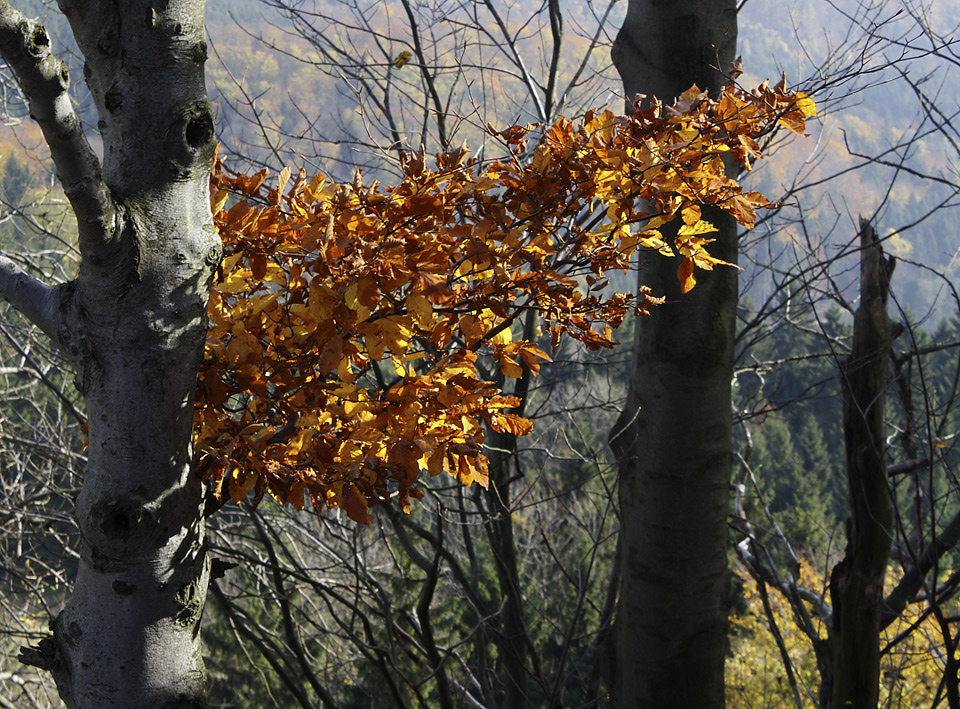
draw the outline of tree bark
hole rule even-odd
[[[50,41],[42,27],[0,0],[0,51],[17,74],[49,146],[59,178],[77,218],[81,264],[76,280],[54,287],[33,282],[7,262],[1,264],[0,293],[42,328],[73,359],[78,387],[85,397],[89,430],[88,466],[75,512],[82,537],[81,561],[74,592],[52,627],[52,635],[22,654],[23,661],[52,670],[64,702],[71,707],[183,707],[205,705],[206,681],[200,650],[198,626],[207,589],[210,568],[203,543],[202,488],[190,467],[193,393],[206,330],[205,311],[210,281],[222,251],[209,208],[208,176],[215,147],[213,114],[204,88],[204,0],[60,0],[59,6],[68,19],[85,61],[84,74],[97,108],[103,147],[102,162],[90,148],[67,96],[67,68],[50,54]]]
[[[844,559],[831,572],[830,587],[833,610],[831,641],[832,663],[822,679],[821,703],[830,708],[872,709],[877,706],[879,697],[879,637],[883,604],[883,581],[890,554],[893,525],[892,502],[888,485],[884,438],[885,394],[889,378],[889,353],[891,341],[891,327],[887,312],[889,281],[895,261],[885,261],[877,234],[867,220],[860,219],[861,299],[855,316],[852,351],[842,370],[844,432],[850,512],[848,523],[848,543]]]
[[[726,643],[728,580],[726,550],[731,464],[731,393],[737,278],[734,268],[721,268],[698,275],[697,287],[681,297],[676,271],[678,263],[654,255],[640,262],[640,280],[668,301],[637,322],[633,369],[626,405],[611,435],[611,444],[620,464],[621,570],[615,637],[614,701],[618,707],[696,707],[707,709],[724,705],[723,669]],[[613,46],[612,57],[623,81],[628,102],[638,93],[653,95],[669,103],[693,84],[716,94],[724,84],[722,72],[734,58],[736,39],[736,3],[732,0],[678,0],[669,4],[652,0],[630,0],[626,18]],[[720,229],[712,254],[734,264],[737,256],[736,228],[732,219],[704,209],[704,217]]]
[[[523,613],[523,603],[516,546],[514,536],[511,497],[510,465],[514,459],[511,454],[516,448],[515,436],[491,432],[487,435],[490,442],[489,465],[491,488],[485,499],[484,526],[491,549],[500,592],[500,630],[497,646],[502,655],[500,666],[502,670],[503,709],[523,709],[528,706],[527,681],[531,672],[527,658],[528,641]]]

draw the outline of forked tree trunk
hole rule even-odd
[[[637,321],[633,371],[625,408],[610,437],[620,464],[621,572],[615,634],[614,701],[619,708],[711,708],[724,705],[723,667],[726,640],[728,575],[726,559],[727,522],[731,468],[731,393],[737,278],[734,268],[719,268],[701,275],[693,292],[680,296],[676,261],[654,256],[641,262],[640,280],[669,301]],[[613,60],[623,80],[628,102],[637,94],[655,95],[668,103],[694,84],[715,93],[725,84],[722,73],[734,58],[737,28],[735,0],[630,0],[626,19],[613,47]],[[704,217],[721,229],[710,253],[729,262],[737,262],[736,228],[732,219],[704,209]]]
[[[49,40],[42,28],[0,0],[0,50],[18,75],[51,150],[59,178],[77,217],[82,264],[75,281],[52,288],[33,280],[4,259],[0,263],[0,293],[41,327],[74,361],[78,387],[85,397],[89,428],[88,465],[76,512],[82,539],[80,567],[73,594],[54,625],[52,636],[22,654],[24,661],[50,669],[67,706],[106,708],[202,706],[205,702],[206,681],[199,643],[199,622],[207,589],[209,565],[203,543],[202,490],[190,469],[193,389],[206,329],[205,312],[210,280],[222,252],[209,207],[208,176],[214,149],[213,116],[204,85],[204,0],[59,0],[85,59],[85,77],[97,106],[104,155],[101,162],[90,149],[66,93],[66,68],[50,55]]]

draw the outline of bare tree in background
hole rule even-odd
[[[355,529],[326,521],[324,531],[283,511],[257,510],[258,534],[238,537],[233,516],[220,519],[218,555],[235,559],[232,539],[263,563],[231,572],[217,587],[218,608],[250,653],[258,653],[282,679],[275,688],[262,681],[259,691],[283,692],[299,703],[412,705],[515,707],[597,703],[602,695],[594,652],[598,635],[609,625],[614,603],[607,593],[616,526],[611,473],[598,432],[612,425],[617,387],[607,380],[616,370],[589,374],[601,362],[567,349],[534,380],[527,371],[512,393],[523,399],[523,413],[536,421],[538,436],[520,447],[512,436],[489,434],[491,491],[466,490],[442,480],[432,481],[425,507],[411,518],[380,509],[374,530]],[[234,108],[248,121],[231,123],[227,141],[235,152],[279,163],[295,152],[332,171],[363,168],[376,174],[390,173],[401,150],[437,151],[466,142],[485,154],[501,148],[482,144],[484,126],[551,120],[585,110],[615,88],[608,62],[607,24],[614,3],[581,8],[581,17],[565,17],[558,2],[545,3],[534,13],[519,4],[479,1],[434,5],[403,0],[392,5],[266,1],[289,20],[283,44],[263,33],[269,47],[312,62],[319,76],[332,75],[360,118],[355,123],[318,119],[295,131],[272,120],[247,93]],[[305,534],[320,551],[312,556],[289,545]],[[333,688],[331,678],[347,670],[354,679],[351,688]],[[294,690],[292,678],[308,673],[308,685]],[[584,376],[591,377],[591,389],[576,385]],[[499,376],[492,366],[485,375],[493,381]],[[259,595],[245,591],[251,585],[265,590]]]
[[[881,4],[863,5],[847,17],[853,29],[825,60],[821,76],[826,96],[856,95],[896,81],[916,97],[917,116],[889,144],[873,152],[857,146],[855,138],[845,140],[854,168],[812,179],[809,171],[792,184],[787,203],[797,203],[778,215],[793,240],[780,240],[780,251],[745,249],[750,259],[768,266],[755,272],[773,286],[753,290],[764,298],[743,311],[736,378],[741,387],[735,402],[737,418],[746,433],[740,453],[742,474],[735,505],[739,557],[766,599],[768,587],[780,596],[816,658],[820,687],[805,684],[782,632],[783,621],[764,600],[768,624],[778,646],[795,706],[876,706],[882,695],[887,705],[960,705],[957,692],[956,624],[949,609],[958,597],[951,557],[960,535],[956,465],[958,342],[955,328],[930,322],[932,314],[956,316],[960,300],[945,267],[882,253],[898,250],[898,237],[957,206],[960,186],[947,172],[933,171],[919,158],[933,145],[956,161],[956,131],[945,98],[925,90],[957,62],[951,41],[932,25],[928,7],[910,5],[906,12]],[[752,463],[753,437],[769,416],[788,420],[792,412],[828,399],[837,400],[842,390],[846,531],[826,529],[825,546],[812,548],[790,536],[785,511],[771,511],[772,494],[760,478],[775,479],[776,467],[763,474]],[[888,183],[871,217],[853,229],[828,190],[853,170],[881,175]],[[913,184],[930,193],[932,206],[906,223],[890,223],[887,212],[898,187]],[[939,686],[908,690],[903,686],[919,647],[940,659]],[[902,280],[922,272],[939,300],[917,315],[904,305]],[[767,360],[758,354],[777,330],[785,328],[810,344]],[[806,366],[822,372],[801,391],[774,392],[791,371]],[[801,567],[814,549],[825,575],[817,585],[801,579]],[[811,209],[800,207],[812,190],[823,189],[815,220]],[[844,65],[857,69],[854,84],[834,84]],[[840,314],[855,316],[852,331]],[[758,500],[751,514],[748,500]],[[796,217],[783,219],[794,208]]]
[[[0,598],[0,642],[6,659],[0,672],[6,706],[29,707],[55,706],[60,702],[50,677],[18,662],[15,657],[21,645],[40,642],[70,590],[79,559],[76,551],[77,535],[72,513],[86,461],[85,456],[75,452],[83,448],[80,427],[84,420],[76,402],[71,400],[64,359],[10,313],[5,311],[0,333],[4,340],[0,377],[5,395],[0,431],[0,480],[4,489],[0,509]]]
[[[370,5],[352,0],[263,0],[263,4],[285,21],[264,31],[243,27],[275,52],[315,70],[317,83],[338,93],[337,110],[315,116],[298,109],[297,96],[282,97],[295,111],[282,121],[269,115],[243,86],[237,69],[235,92],[224,92],[224,98],[239,118],[229,119],[224,143],[243,160],[253,154],[272,163],[283,164],[295,156],[331,173],[350,177],[357,168],[386,171],[399,150],[444,150],[464,143],[483,153],[486,123],[503,126],[534,121],[548,123],[563,115],[573,117],[589,107],[606,102],[617,86],[608,57],[610,21],[616,10],[616,2],[590,2],[562,12],[559,0],[544,1],[533,13],[528,4],[498,0],[461,0],[436,4],[413,0]]]

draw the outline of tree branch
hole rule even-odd
[[[0,255],[0,295],[29,320],[38,327],[59,347],[60,341],[58,333],[60,324],[59,289],[44,283],[27,273],[7,257]]]
[[[894,622],[909,604],[915,600],[917,594],[923,586],[926,576],[935,566],[944,554],[955,548],[960,540],[960,513],[953,518],[940,535],[935,538],[932,543],[925,547],[919,557],[906,568],[903,576],[896,586],[885,598],[880,613],[880,628],[884,629]],[[933,603],[935,594],[931,594]]]
[[[16,75],[30,104],[31,116],[40,126],[54,162],[58,178],[77,217],[81,252],[102,242],[104,234],[113,234],[115,213],[109,191],[102,179],[100,162],[87,141],[68,94],[69,76],[65,63],[51,54],[50,38],[42,24],[27,18],[5,0],[0,0],[0,53]]]

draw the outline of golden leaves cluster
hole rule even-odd
[[[212,203],[225,251],[209,306],[210,327],[197,389],[195,420],[196,467],[219,499],[241,500],[252,490],[255,504],[267,493],[300,509],[308,498],[317,511],[338,506],[355,521],[369,522],[369,506],[392,500],[408,511],[421,474],[453,476],[465,484],[487,484],[487,462],[482,453],[485,426],[517,436],[530,432],[531,422],[511,412],[519,403],[478,374],[478,357],[488,358],[504,376],[518,378],[550,358],[535,342],[514,338],[518,318],[533,310],[555,346],[565,334],[595,348],[612,346],[612,331],[630,311],[642,315],[659,302],[646,288],[634,293],[608,293],[606,273],[629,270],[636,249],[654,249],[681,260],[679,275],[685,291],[695,285],[695,271],[722,263],[707,252],[712,225],[701,218],[701,205],[715,205],[749,227],[767,201],[725,175],[722,158],[727,153],[742,161],[759,156],[756,139],[780,122],[799,132],[811,109],[801,96],[765,87],[750,93],[732,88],[713,101],[694,87],[671,108],[655,101],[626,118],[592,111],[578,124],[562,119],[550,127],[531,125],[489,131],[504,146],[505,159],[481,164],[464,149],[436,156],[430,166],[423,152],[402,157],[402,177],[395,186],[364,185],[360,174],[348,185],[282,170],[277,186],[268,187],[266,170],[251,176],[227,174],[219,161],[212,174]],[[678,217],[684,222],[675,239],[668,241],[658,227]]]

